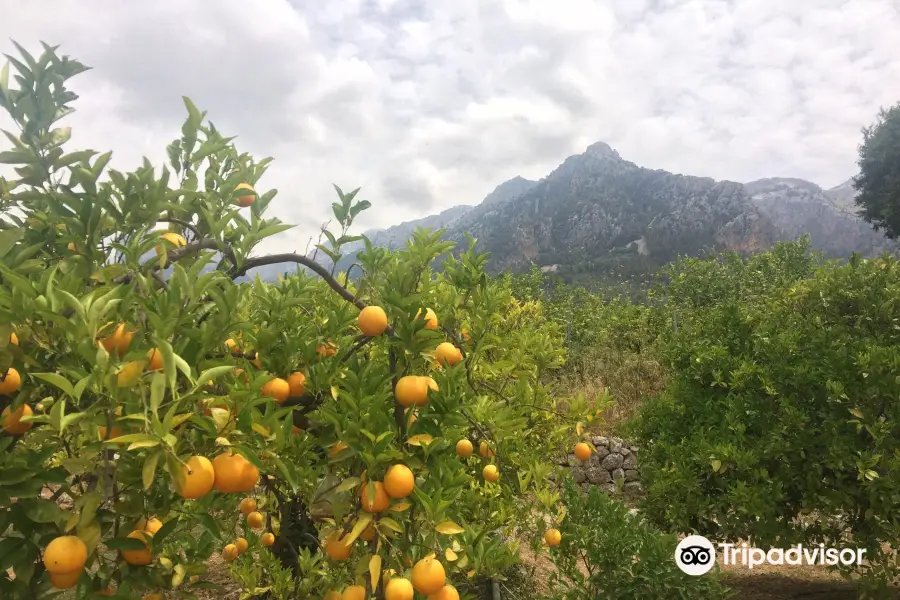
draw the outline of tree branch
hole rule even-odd
[[[361,310],[366,307],[365,303],[355,298],[353,294],[338,282],[325,267],[313,260],[303,255],[295,253],[287,253],[247,259],[240,268],[236,267],[230,275],[234,279],[243,275],[252,269],[267,265],[285,263],[296,263],[305,266],[316,273],[335,291],[346,300],[356,306]]]

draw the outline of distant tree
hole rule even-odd
[[[856,203],[861,209],[860,214],[865,220],[873,225],[876,231],[881,230],[891,239],[900,238],[900,103],[887,110],[881,108],[876,124],[863,129],[864,142],[860,145],[858,163],[861,174],[854,179],[854,188],[858,192]]]

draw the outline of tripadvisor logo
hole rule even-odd
[[[721,551],[724,565],[741,565],[750,569],[764,564],[775,565],[811,565],[834,566],[839,563],[846,566],[862,564],[866,549],[854,548],[829,548],[822,544],[810,549],[798,544],[787,549],[779,548],[771,548],[767,551],[752,547],[747,544],[719,543],[718,547]],[[699,535],[690,535],[677,544],[674,557],[677,565],[684,573],[694,576],[702,575],[711,570],[716,561],[716,549],[708,539]]]

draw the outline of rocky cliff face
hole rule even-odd
[[[833,257],[846,257],[855,252],[869,257],[877,255],[884,251],[896,251],[897,245],[875,230],[855,214],[855,192],[850,181],[827,191],[808,181],[786,178],[768,178],[749,183],[745,185],[751,202],[777,226],[779,239],[795,239],[804,234],[809,234],[812,246]]]
[[[770,246],[776,239],[777,228],[749,201],[743,185],[643,168],[621,158],[617,152],[604,143],[595,143],[582,154],[570,157],[553,172],[527,191],[504,203],[480,206],[465,214],[447,234],[450,239],[462,241],[466,231],[478,238],[480,248],[491,253],[491,267],[495,270],[523,268],[532,262],[542,265],[560,264],[563,269],[587,271],[623,267],[628,261],[661,265],[681,254],[697,254],[705,250],[755,251]]]

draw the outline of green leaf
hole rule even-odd
[[[361,485],[362,481],[359,477],[349,477],[342,482],[334,491],[336,493],[340,493],[348,491],[357,488]]]
[[[222,376],[226,374],[231,373],[234,369],[234,367],[230,365],[224,365],[211,368],[204,371],[197,377],[197,384],[194,389],[194,391],[206,385],[209,380],[214,382]]]
[[[152,484],[160,458],[164,455],[164,451],[158,451],[148,456],[144,464],[142,471],[142,481],[144,489],[146,490],[150,488]]]
[[[144,541],[134,538],[120,537],[106,540],[105,545],[108,548],[114,550],[143,550],[146,546]]]
[[[164,373],[157,372],[152,376],[151,385],[150,404],[152,414],[158,418],[158,410],[165,393],[166,383],[166,379]]]
[[[24,236],[25,230],[21,228],[14,228],[12,229],[8,229],[0,230],[0,258],[5,257],[9,252]]]
[[[162,545],[168,535],[170,535],[176,528],[180,522],[180,518],[176,516],[165,523],[156,534],[152,537],[152,548],[157,549],[162,548]]]
[[[27,499],[20,498],[18,503],[24,510],[27,517],[32,521],[38,523],[55,523],[64,521],[66,517],[65,513],[54,501],[47,499],[35,499],[31,498]]]
[[[71,383],[67,379],[60,375],[55,373],[31,373],[32,376],[47,382],[55,386],[71,397],[74,397],[74,389]]]
[[[159,438],[150,434],[138,433],[133,434],[129,434],[114,438],[110,440],[104,441],[104,444],[130,444],[149,441],[154,441],[159,442]]]

